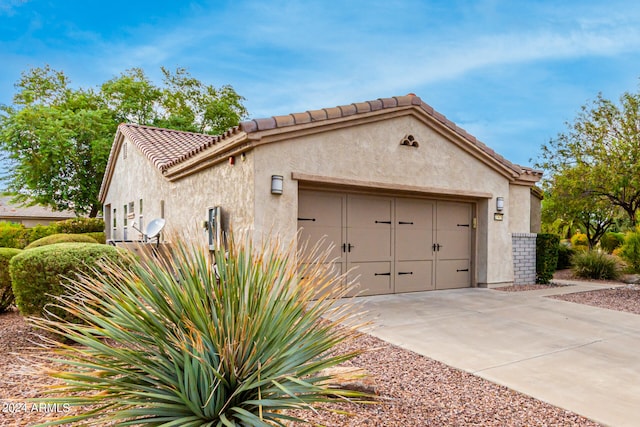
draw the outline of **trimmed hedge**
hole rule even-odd
[[[96,273],[93,269],[99,261],[106,260],[119,263],[124,267],[129,264],[130,258],[126,251],[112,246],[103,245],[92,243],[62,243],[53,245],[48,245],[24,251],[13,257],[10,262],[10,272],[16,304],[21,314],[27,316],[45,316],[45,309],[55,315],[67,320],[75,320],[69,313],[51,304],[55,304],[55,297],[68,293],[68,289],[64,285],[68,279],[75,279],[78,274],[94,277]]]
[[[83,233],[83,235],[88,236],[94,239],[99,243],[104,244],[106,244],[106,236],[104,231],[100,231],[102,232],[95,232]]]
[[[0,221],[0,247],[23,249],[28,243],[28,230],[21,224],[3,221]]]
[[[79,217],[57,222],[55,224],[57,229],[57,233],[78,234],[97,232],[103,232],[105,229],[105,224],[103,219],[99,218],[89,218]]]
[[[558,235],[552,234],[547,234],[542,233],[537,234],[536,245],[536,282],[544,284],[549,283],[553,276],[558,262],[558,249],[560,240]]]
[[[35,241],[26,246],[25,249],[31,249],[43,246],[54,244],[71,242],[86,243],[92,243],[97,244],[98,242],[91,237],[84,234],[54,234]]]
[[[22,250],[13,248],[0,248],[0,313],[4,312],[14,303],[14,296],[12,288],[12,283],[9,271],[9,264],[11,259],[16,255],[22,252]]]

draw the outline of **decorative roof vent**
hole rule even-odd
[[[410,134],[404,136],[400,144],[401,145],[415,147],[419,147],[419,143],[415,140],[414,136]]]

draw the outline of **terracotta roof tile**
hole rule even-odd
[[[371,111],[375,111],[382,110],[384,107],[382,101],[379,99],[375,100],[369,101],[368,102],[371,106]]]
[[[291,115],[287,115],[285,116],[274,116],[274,118],[276,122],[276,126],[279,127],[290,126],[295,124],[295,120],[293,116]]]
[[[325,108],[324,111],[325,111],[327,115],[327,119],[331,119],[338,118],[342,117],[342,110],[338,107],[334,107],[332,108]]]
[[[268,118],[254,119],[253,121],[256,123],[258,130],[268,130],[276,128],[277,126],[275,119],[272,116]]]
[[[313,121],[319,121],[326,120],[327,118],[327,114],[326,110],[312,110],[307,112],[310,114],[312,122]]]
[[[119,127],[120,132],[136,145],[141,152],[152,161],[155,166],[162,171],[179,162],[211,146],[220,141],[221,137],[211,135],[179,131],[132,124],[121,124]]]
[[[396,98],[381,98],[380,101],[382,102],[383,108],[390,108],[397,107],[397,102]]]
[[[302,113],[295,113],[290,115],[293,116],[295,124],[302,124],[309,123],[313,120],[311,120],[311,116],[308,112],[304,112]]]
[[[339,107],[342,113],[342,117],[344,117],[356,114],[357,112],[356,106],[353,104],[349,104],[351,105],[347,105],[339,106]]]
[[[371,104],[368,102],[361,102],[359,103],[355,103],[353,104],[356,108],[357,113],[371,112]]]

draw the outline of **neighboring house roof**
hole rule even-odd
[[[511,179],[528,185],[536,182],[542,177],[542,172],[515,164],[510,162],[425,103],[415,94],[385,98],[341,106],[246,121],[228,130],[224,134],[215,136],[129,124],[120,124],[111,151],[100,193],[100,200],[104,201],[119,151],[125,137],[135,144],[167,179],[176,180],[237,154],[254,146],[284,138],[290,133],[320,132],[331,126],[343,127],[351,125],[355,121],[363,122],[379,120],[391,115],[404,115],[411,114],[426,121],[436,130],[446,134],[460,146]]]
[[[27,219],[42,220],[62,220],[76,217],[75,213],[68,211],[54,211],[46,207],[40,205],[28,206],[19,206],[11,203],[11,196],[0,196],[0,220],[5,220],[7,221]]]

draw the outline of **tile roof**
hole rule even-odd
[[[76,217],[75,213],[68,211],[54,211],[47,207],[39,205],[27,206],[21,206],[11,203],[11,196],[0,196],[0,218],[9,220],[14,218],[19,219],[33,218],[40,219],[63,219],[74,218]]]
[[[211,135],[166,129],[133,124],[120,124],[118,130],[139,148],[161,172],[174,165],[181,162],[219,142],[230,135],[238,132],[238,127],[231,128],[222,135]],[[115,155],[116,144],[114,144],[110,157]]]
[[[413,93],[403,96],[399,96],[349,104],[335,107],[256,119],[241,122],[238,126],[231,128],[221,135],[210,135],[172,130],[132,124],[120,124],[112,147],[103,183],[100,191],[101,197],[105,194],[110,179],[115,158],[120,147],[119,135],[127,136],[163,174],[168,169],[185,161],[219,143],[225,143],[231,136],[246,136],[262,132],[286,132],[288,128],[295,126],[302,127],[310,127],[319,126],[359,115],[374,114],[412,109],[417,109],[468,142],[470,148],[475,148],[480,153],[493,160],[508,170],[516,178],[525,175],[536,181],[542,176],[543,172],[513,164],[440,113]]]

